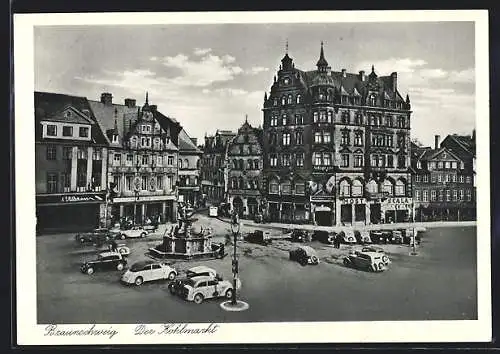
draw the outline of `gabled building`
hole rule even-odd
[[[449,221],[474,220],[476,216],[476,206],[474,198],[474,192],[472,166],[460,155],[439,143],[440,136],[436,135],[434,148],[428,147],[420,147],[412,143],[413,194],[415,205],[415,221]]]
[[[269,96],[265,93],[263,110],[264,186],[267,196],[270,218],[279,221],[310,218],[313,223],[321,225],[341,225],[383,223],[391,219],[410,220],[412,212],[410,161],[409,149],[410,145],[411,109],[409,97],[403,98],[398,90],[397,72],[386,76],[377,76],[374,66],[367,76],[364,71],[349,73],[344,69],[333,71],[326,59],[322,44],[316,70],[306,71],[296,68],[291,57],[286,53],[271,87]]]
[[[262,180],[262,129],[254,128],[245,120],[244,124],[239,128],[236,137],[229,142],[227,158],[228,160],[228,200],[231,210],[236,210],[240,216],[246,218],[253,217],[262,211],[262,196],[261,192]]]
[[[35,110],[35,156],[36,200],[37,232],[45,233],[91,229],[98,227],[103,223],[106,217],[105,205],[107,177],[107,141],[97,122],[87,98],[62,94],[42,92],[34,92]]]
[[[179,143],[179,156],[178,171],[179,177],[178,186],[179,194],[178,192],[180,202],[188,203],[192,206],[198,206],[202,199],[201,193],[200,166],[201,164],[202,150],[197,147],[197,139],[190,137],[184,129],[180,130],[178,139]]]
[[[205,136],[204,144],[202,147],[203,154],[201,164],[201,170],[200,172],[202,193],[204,201],[208,204],[218,204],[225,201],[225,164],[227,156],[227,150],[229,142],[237,135],[234,132],[225,130],[217,130],[215,134],[211,136]]]
[[[145,102],[142,107],[136,106],[136,99],[125,99],[123,104],[113,103],[111,93],[102,93],[100,101],[90,101],[90,106],[105,134],[109,146],[108,163],[108,180],[113,193],[112,202],[110,208],[111,222],[130,220],[137,224],[144,224],[148,219],[163,222],[176,220],[177,214],[177,203],[178,159],[179,151],[178,146],[180,133],[182,129],[179,123],[159,112],[156,105],[150,105],[147,92]]]

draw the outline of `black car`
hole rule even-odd
[[[292,242],[307,242],[311,241],[311,235],[305,230],[295,229],[290,232],[290,238]]]
[[[327,244],[334,244],[337,233],[333,232],[324,231],[320,231],[316,230],[318,231],[314,231],[312,239]]]
[[[389,236],[388,242],[392,244],[403,244],[404,239],[402,230],[393,230],[390,237]]]
[[[123,258],[121,254],[117,252],[103,252],[98,255],[96,259],[89,261],[84,262],[81,266],[80,269],[82,273],[85,273],[90,275],[99,270],[116,270],[120,271],[124,269],[127,264],[127,259]]]
[[[97,228],[93,230],[94,231],[83,233],[78,233],[75,237],[75,241],[76,241],[81,244],[89,243],[96,244],[101,244],[105,242],[110,240],[112,237],[111,233],[110,233],[109,229],[105,228]]]
[[[372,243],[377,244],[387,244],[392,236],[392,232],[389,230],[374,230],[370,231],[370,237],[372,241]]]
[[[301,246],[296,249],[289,251],[289,259],[297,262],[303,266],[310,265],[319,265],[319,259],[314,249],[308,246]]]
[[[267,231],[266,231],[257,230],[252,233],[247,234],[244,239],[246,241],[250,243],[254,243],[264,245],[268,245],[272,243],[269,232]]]

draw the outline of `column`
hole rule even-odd
[[[177,221],[177,209],[178,205],[177,201],[173,200],[175,201],[172,201],[172,221],[175,222]]]
[[[102,162],[101,181],[101,188],[106,190],[108,189],[107,178],[107,157],[108,153],[107,148],[103,148],[102,151]]]
[[[124,204],[120,204],[119,207],[119,215],[121,219],[124,215]]]
[[[77,187],[77,159],[78,147],[74,146],[72,149],[71,169],[71,191],[76,191]]]
[[[336,199],[335,208],[336,206],[336,226],[341,226],[341,204],[339,199]]]
[[[365,224],[367,225],[371,224],[371,213],[370,204],[368,203],[366,203],[365,208]]]
[[[355,205],[357,204],[353,203],[351,207],[352,212],[351,219],[351,225],[354,225],[356,219],[355,218]]]
[[[165,222],[166,220],[166,202],[164,202],[166,201],[162,202],[162,209],[161,218],[161,222]]]
[[[313,225],[316,225],[315,214],[315,204],[314,206],[311,202],[311,214],[312,212]]]
[[[142,218],[141,222],[143,225],[146,217],[147,206],[146,208],[146,203],[143,203],[142,206]]]
[[[248,215],[248,211],[249,213],[248,207],[247,198],[243,198],[243,211],[244,215]]]
[[[282,216],[282,204],[280,201],[279,206],[279,214],[278,219],[279,217],[279,222],[281,222]]]
[[[92,186],[92,161],[93,163],[92,157],[93,147],[88,147],[87,150],[87,171],[86,182],[86,186]]]

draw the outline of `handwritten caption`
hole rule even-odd
[[[197,334],[212,334],[217,332],[220,327],[219,325],[213,323],[203,326],[197,326],[189,324],[178,324],[164,324],[160,326],[160,328],[142,324],[137,325],[134,330],[134,335],[142,336],[161,335],[167,335],[184,334],[188,335]]]

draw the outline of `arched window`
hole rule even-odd
[[[269,182],[269,193],[272,194],[278,194],[279,192],[279,184],[277,180],[275,179],[274,179]]]
[[[278,104],[278,99],[276,98],[274,98],[273,103],[274,106],[277,106]]]
[[[189,164],[188,159],[185,159],[184,162],[184,168],[189,168]]]
[[[392,196],[393,196],[393,183],[389,180],[385,180],[382,187],[382,192],[387,195]]]
[[[179,159],[178,164],[179,164],[179,168],[181,168],[182,170],[183,166],[183,162],[182,159]]]
[[[301,96],[299,93],[296,97],[296,103],[299,104],[301,103]]]
[[[239,162],[239,169],[242,170],[244,169],[244,163],[243,159],[240,159]]]
[[[327,116],[328,114],[328,122],[333,123],[333,115],[332,111],[328,111]]]
[[[351,187],[350,182],[344,179],[340,182],[340,186],[339,193],[340,191],[340,196],[345,197],[349,197],[351,194]]]
[[[373,194],[378,192],[378,187],[377,183],[373,180],[371,180],[367,183],[366,188],[367,192]]]
[[[288,104],[292,104],[293,103],[293,99],[291,94],[289,94],[288,97],[288,101],[287,102]]]
[[[236,177],[233,177],[231,180],[231,188],[234,189],[238,189],[238,182]]]
[[[291,194],[291,182],[289,181],[283,181],[281,185],[281,193],[284,194],[288,195]]]
[[[316,111],[317,112],[313,112],[313,122],[317,122],[318,120],[318,112]]]
[[[359,197],[363,195],[363,186],[362,182],[358,179],[355,179],[352,184],[352,196],[355,197]]]
[[[395,190],[395,195],[398,196],[404,196],[406,192],[406,185],[405,181],[399,179],[396,181]]]
[[[281,105],[286,105],[286,96],[283,96],[281,99]]]
[[[295,137],[295,143],[299,145],[303,144],[303,136],[302,132],[296,132]]]

